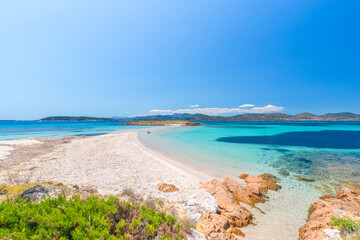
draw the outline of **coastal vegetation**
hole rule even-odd
[[[184,239],[190,231],[189,224],[183,224],[187,221],[180,220],[164,210],[160,209],[159,205],[163,206],[160,201],[137,199],[134,193],[128,189],[123,193],[123,196],[100,196],[96,194],[86,194],[79,192],[74,192],[70,195],[71,190],[64,186],[38,185],[31,184],[16,187],[1,185],[1,195],[11,195],[0,203],[0,239],[7,239],[119,239]],[[47,195],[50,191],[59,190],[67,193],[54,196]],[[30,196],[35,196],[34,193],[38,196],[42,194],[46,195],[40,202]]]
[[[337,229],[343,233],[343,235],[350,236],[345,239],[359,239],[360,237],[360,223],[359,219],[358,221],[351,219],[347,217],[336,217],[334,216],[330,219],[332,220],[331,225],[336,226],[339,228]]]

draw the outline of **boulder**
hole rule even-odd
[[[179,191],[179,190],[175,185],[171,184],[164,183],[161,183],[157,184],[157,187],[159,191],[167,193]]]
[[[248,210],[243,207],[237,202],[232,194],[228,189],[225,184],[223,184],[219,179],[215,179],[210,182],[204,183],[201,187],[211,194],[215,199],[221,211],[221,214],[227,217],[229,221],[237,226],[245,226],[250,223],[252,218],[252,214]]]
[[[251,199],[245,188],[239,185],[234,179],[225,177],[223,182],[226,187],[227,187],[228,191],[232,193],[233,197],[239,202],[242,202],[251,206],[255,205],[254,204],[254,203]]]
[[[266,182],[267,186],[268,189],[271,190],[276,191],[281,189],[281,186],[279,184],[271,182]]]
[[[247,184],[252,183],[259,183],[264,181],[265,180],[261,177],[257,176],[249,176],[244,179],[245,180]]]
[[[20,197],[29,201],[29,200],[36,201],[40,201],[44,198],[50,196],[50,189],[44,187],[40,185],[37,185],[33,187],[29,189],[28,189],[22,193]]]
[[[230,239],[230,234],[226,231],[231,227],[227,218],[221,215],[207,212],[203,214],[201,218],[201,222],[202,232],[206,235],[208,239]]]

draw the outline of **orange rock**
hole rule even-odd
[[[265,202],[264,196],[260,189],[259,185],[256,183],[251,183],[246,186],[246,190],[252,201],[256,203],[256,202],[260,202],[261,203]]]
[[[249,176],[245,178],[245,180],[247,184],[250,183],[258,183],[263,181],[265,180],[261,177],[255,176]]]
[[[240,174],[239,177],[240,179],[244,179],[250,175],[246,174]]]
[[[224,184],[218,179],[215,179],[210,182],[203,183],[201,187],[211,194],[215,199],[222,213],[221,214],[227,217],[230,222],[234,222],[238,225],[245,226],[250,223],[251,223],[252,215],[251,213],[237,202],[234,197]]]
[[[230,230],[230,234],[233,234],[237,236],[245,237],[245,234],[238,228],[231,228]]]
[[[202,232],[206,235],[208,239],[229,239],[230,235],[227,231],[230,227],[229,220],[228,222],[227,218],[221,215],[207,212],[202,215],[201,219],[200,224],[202,228]]]
[[[175,185],[171,184],[164,183],[161,183],[157,184],[157,186],[158,190],[166,193],[179,191],[179,190]]]
[[[240,186],[234,179],[225,177],[223,183],[232,194],[237,201],[242,202],[251,206],[255,205],[254,204],[247,192],[245,188]]]
[[[354,191],[347,189],[343,189],[342,193],[339,193],[337,198],[326,195],[320,199],[314,202],[310,209],[308,222],[304,226],[299,229],[299,233],[300,239],[305,240],[320,240],[328,237],[324,231],[326,229],[336,229],[336,226],[331,225],[331,216],[337,216],[337,217],[346,215],[346,217],[354,218],[360,214],[360,195]]]
[[[264,180],[268,182],[276,183],[280,180],[275,176],[271,174],[265,173],[261,175],[258,176],[260,177]]]
[[[277,191],[277,190],[281,189],[281,186],[279,184],[271,182],[266,182],[268,189],[271,190]]]

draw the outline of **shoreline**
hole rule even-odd
[[[51,180],[64,183],[97,188],[101,194],[120,194],[125,188],[131,188],[138,193],[175,202],[185,208],[212,208],[214,201],[213,197],[200,188],[200,183],[225,177],[208,174],[204,168],[202,171],[172,156],[167,155],[142,143],[139,134],[146,129],[134,129],[132,130],[123,130],[102,135],[87,137],[69,137],[53,139],[38,139],[34,146],[40,146],[49,141],[55,141],[54,146],[41,154],[12,164],[6,169],[0,170],[0,183],[20,183]],[[273,191],[269,192],[269,200],[257,206],[267,214],[264,214],[256,208],[248,208],[255,216],[256,226],[250,225],[241,229],[246,235],[244,239],[277,239],[282,240],[297,239],[299,227],[305,224],[308,207],[307,202],[299,201],[296,195],[299,189],[289,189],[285,179],[283,189],[278,192]],[[26,152],[34,143],[23,146],[15,143],[34,141],[34,139],[19,139],[8,141],[0,141],[0,147],[9,146],[21,148]],[[180,189],[177,193],[163,193],[158,191],[156,185],[162,182],[173,184]],[[303,218],[299,216],[297,211],[292,210],[293,201],[297,201],[301,206]],[[300,189],[305,185],[299,182],[296,187]],[[242,185],[244,181],[231,176]],[[14,178],[10,182],[6,181],[7,177]]]

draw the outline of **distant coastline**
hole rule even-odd
[[[117,122],[160,121],[261,121],[322,121],[360,121],[360,114],[350,113],[352,112],[330,113],[319,115],[304,112],[306,113],[299,113],[301,114],[292,115],[281,113],[261,113],[241,114],[227,117],[223,116],[212,116],[201,114],[189,114],[185,113],[183,114],[163,115],[141,116],[143,117],[123,118],[119,117],[105,118],[82,116],[56,116],[46,117],[37,121],[110,121]]]

